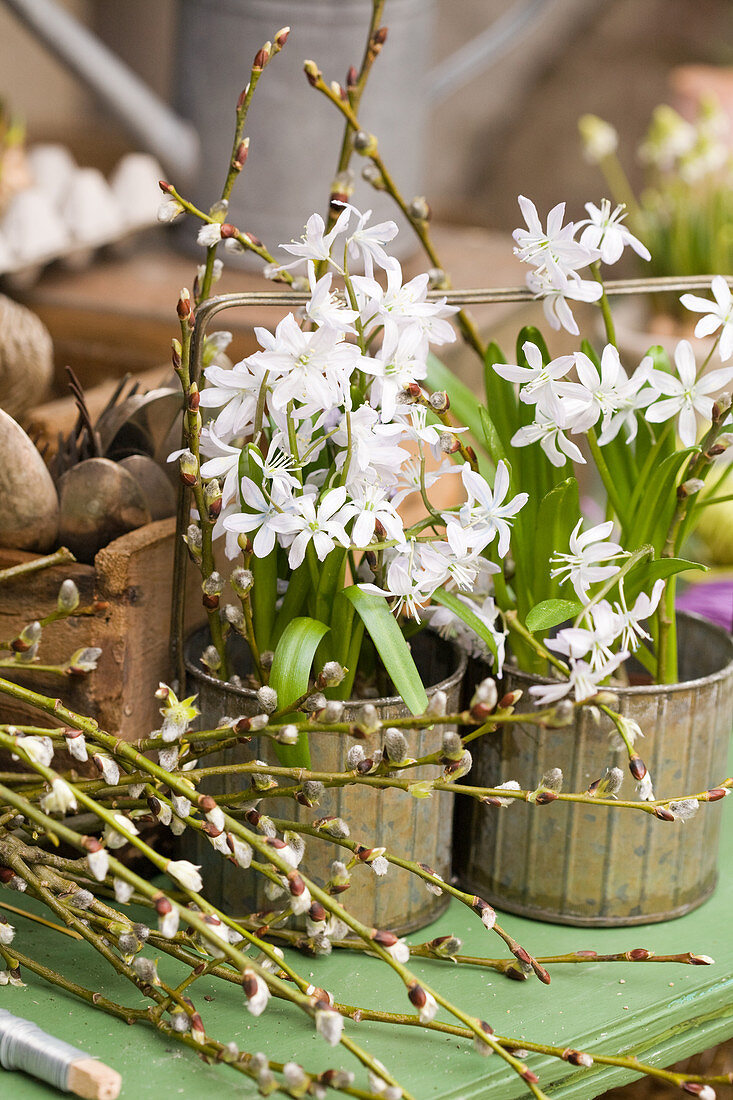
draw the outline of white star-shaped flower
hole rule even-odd
[[[582,517],[576,525],[569,539],[570,554],[554,553],[550,560],[559,566],[550,572],[551,578],[560,577],[560,583],[571,582],[579,598],[586,603],[588,590],[594,583],[606,580],[618,572],[620,567],[614,564],[602,564],[628,555],[618,543],[607,540],[613,529],[613,521],[609,520],[582,533],[580,530],[583,522]]]
[[[733,377],[733,367],[723,368],[698,377],[694,353],[690,341],[682,340],[677,345],[674,356],[679,378],[662,370],[652,370],[650,378],[651,385],[659,395],[667,395],[664,399],[656,401],[647,408],[646,416],[649,421],[656,423],[664,422],[679,414],[678,431],[681,442],[687,447],[694,445],[697,435],[696,411],[707,420],[711,419],[714,400],[710,395],[724,387]]]
[[[493,491],[482,476],[471,469],[468,463],[464,464],[461,474],[464,486],[468,494],[468,499],[461,509],[460,514],[464,527],[478,534],[482,549],[498,535],[498,551],[501,558],[505,557],[509,550],[511,531],[510,519],[516,515],[526,503],[529,498],[527,493],[520,493],[504,504],[510,485],[509,473],[504,461],[500,460],[497,467]]]
[[[695,336],[699,338],[706,337],[721,328],[719,348],[720,359],[724,362],[733,357],[733,294],[724,276],[718,275],[712,279],[711,288],[714,301],[691,294],[683,294],[680,299],[682,305],[690,311],[705,314],[698,321],[695,328]]]
[[[622,222],[626,215],[625,204],[619,204],[612,211],[610,201],[604,198],[599,207],[589,202],[584,205],[590,217],[578,223],[578,228],[585,226],[580,237],[580,243],[591,249],[599,251],[602,262],[606,264],[614,264],[619,260],[626,245],[644,260],[651,260],[651,255],[645,245],[634,236]]]

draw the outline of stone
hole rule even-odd
[[[137,454],[126,457],[118,463],[134,477],[141,489],[153,522],[176,514],[177,494],[167,474],[156,461],[147,455]]]
[[[92,563],[96,552],[118,537],[151,521],[150,513],[141,489],[133,476],[119,464],[104,458],[92,458],[84,461],[68,470],[59,480],[60,513],[59,522],[59,536],[62,544],[68,547],[80,562]]]
[[[27,434],[7,413],[0,409],[0,518],[0,546],[33,551],[46,552],[54,546],[58,529],[59,502],[56,488],[39,452]]]

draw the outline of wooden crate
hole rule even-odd
[[[106,609],[93,616],[75,617],[45,627],[39,655],[43,663],[60,663],[80,647],[95,646],[103,650],[96,671],[83,677],[61,677],[48,674],[12,671],[12,679],[40,692],[59,698],[73,710],[96,718],[102,727],[129,741],[144,736],[160,725],[159,701],[153,696],[159,682],[170,677],[169,632],[175,523],[173,518],[146,525],[117,539],[98,552],[93,566],[76,563],[60,565],[0,586],[0,638],[11,639],[24,624],[54,609],[60,583],[70,576],[79,588],[82,606],[96,600],[106,602]],[[48,724],[35,712],[0,694],[0,722]],[[200,600],[196,598],[196,570],[189,569],[189,629],[205,619]],[[0,549],[0,569],[32,559],[34,555],[21,551]]]

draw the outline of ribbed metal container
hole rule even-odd
[[[680,916],[702,904],[714,890],[722,813],[718,804],[703,804],[692,821],[667,823],[636,811],[558,802],[540,807],[519,802],[497,810],[474,802],[469,814],[462,816],[456,845],[461,854],[459,872],[462,883],[500,908],[536,919],[571,925],[621,926],[661,921]],[[678,616],[681,683],[668,686],[640,686],[617,690],[620,713],[637,721],[645,734],[637,749],[650,771],[657,797],[681,796],[706,790],[725,779],[729,738],[733,721],[733,640],[725,631],[696,615]],[[625,751],[614,752],[609,745],[610,720],[597,724],[588,708],[582,708],[575,725],[554,731],[518,724],[490,734],[471,745],[475,764],[468,782],[491,787],[515,778],[523,789],[534,787],[548,768],[561,767],[566,791],[583,791],[612,764],[623,769],[626,777],[619,798],[636,798]],[[517,709],[534,709],[526,690],[541,679],[509,668],[504,680],[504,690],[523,689],[525,694]]]
[[[316,808],[308,809],[289,799],[266,799],[259,808],[270,816],[307,823],[330,814],[346,819],[353,839],[369,847],[384,846],[397,856],[426,863],[447,880],[451,871],[452,795],[437,792],[429,799],[416,799],[402,791],[352,786],[327,790]],[[339,898],[357,918],[370,926],[390,929],[404,935],[437,919],[447,906],[448,895],[434,896],[417,877],[394,866],[380,878],[366,866],[354,868],[351,888]],[[226,911],[236,915],[273,907],[264,894],[262,877],[254,872],[238,869],[215,852],[207,840],[190,830],[185,831],[186,857],[201,865],[207,896]],[[198,661],[207,641],[206,629],[194,633],[185,645],[189,692],[198,694],[201,728],[214,728],[222,715],[255,714],[254,692],[223,685],[200,669]],[[447,693],[449,710],[458,710],[466,659],[453,645],[425,631],[412,640],[412,651],[430,697],[439,689]],[[354,741],[348,737],[312,734],[311,755],[314,771],[346,771],[346,754]],[[335,843],[309,838],[301,869],[321,886],[329,879],[331,861],[351,856]],[[206,758],[207,765],[240,762],[257,758],[276,763],[271,741],[265,738]],[[410,714],[398,696],[346,703],[344,721],[355,721],[366,702],[374,703],[383,722]],[[405,730],[409,755],[418,758],[439,748],[445,726],[430,730]],[[250,782],[240,775],[212,778],[202,790],[230,792],[248,788]],[[435,776],[436,768],[410,770],[410,781]],[[368,753],[371,740],[363,744]]]

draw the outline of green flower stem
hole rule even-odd
[[[14,954],[20,966],[42,978],[49,983],[68,992],[92,1005],[130,1025],[147,1017],[147,1010],[128,1008],[109,999],[99,992],[91,990],[72,981],[63,975],[41,964],[31,957],[14,950]]]
[[[422,1026],[417,1016],[385,1012],[337,1002],[335,1006],[341,1014],[349,1018],[417,1027],[421,1026],[450,1035],[471,1038],[472,1034],[468,1029],[435,1021]],[[594,1054],[592,1059],[599,1064],[619,1065],[680,1086],[683,1081],[713,1084],[730,1084],[728,1075],[704,1076],[689,1074],[678,1074],[642,1063],[632,1056],[628,1058]],[[613,955],[598,955],[592,958],[587,954],[569,953],[565,955],[544,957],[536,960],[544,964],[565,963],[630,962],[628,953],[617,953]],[[497,1040],[508,1049],[521,1049],[565,1059],[567,1048],[549,1046],[503,1036],[496,1036]],[[512,960],[488,960],[456,955],[456,961],[470,964],[491,965],[500,972],[512,966]],[[211,975],[232,984],[239,984],[240,976],[226,965],[213,965],[210,970]],[[165,952],[188,964],[198,961],[184,950],[171,945],[169,940],[160,945]],[[689,956],[656,956],[652,954],[650,958],[636,961],[689,963]],[[274,935],[286,942],[295,944],[301,934],[291,930],[272,930]],[[411,956],[439,958],[426,949],[428,945],[411,946]],[[350,941],[334,941],[334,946],[360,950],[364,949],[363,945],[355,945]]]
[[[123,1006],[112,1001],[96,991],[91,990],[72,981],[24,954],[15,952],[19,965],[42,978],[49,983],[69,993],[130,1025],[137,1023],[148,1023],[161,1032],[166,1039],[181,1042],[208,1060],[223,1063],[254,1080],[257,1076],[248,1066],[251,1055],[244,1053],[233,1056],[226,1046],[208,1036],[204,1042],[197,1041],[190,1033],[184,1034],[177,1032],[163,1020],[156,1020],[149,1009],[136,1009]],[[338,1091],[361,1100],[378,1100],[374,1093],[347,1087]],[[267,1064],[273,1072],[282,1073],[284,1064],[272,1061]],[[286,1086],[277,1084],[276,1091],[292,1097],[292,1093]],[[233,980],[239,985],[240,978],[232,973]],[[317,1075],[311,1075],[313,1080],[318,1080]]]
[[[658,626],[658,682],[665,684],[678,682],[678,672],[675,597],[676,593],[676,577],[667,578],[657,614]],[[714,456],[710,453],[723,429],[726,413],[720,412],[699,444],[699,453],[692,455],[680,480],[680,485],[691,478],[705,478],[714,460]],[[689,526],[690,504],[695,498],[678,494],[675,508],[662,552],[662,557],[677,557]]]
[[[147,994],[151,987],[139,979],[134,970],[112,951],[110,947],[80,919],[71,914],[68,906],[61,903],[41,880],[12,849],[7,839],[0,842],[0,850],[7,865],[26,882],[35,895],[66,925],[75,931],[101,954],[117,973],[130,981],[138,988]]]
[[[156,765],[131,745],[99,729],[97,722],[74,713],[59,702],[0,678],[0,692],[53,714],[89,735],[109,751],[124,758],[129,763],[188,798],[192,789],[186,782]],[[272,774],[294,779],[299,785],[310,779],[319,781],[330,787],[341,787],[352,783],[379,789],[393,788],[409,791],[410,780],[384,777],[359,776],[355,773],[332,773],[246,763],[228,766],[227,774]],[[653,814],[656,806],[666,806],[671,802],[695,798],[699,801],[711,801],[707,792],[680,795],[648,802],[640,802],[597,798],[586,794],[557,794],[557,800],[638,810]],[[437,779],[432,781],[433,790],[461,793],[480,800],[486,797],[506,797],[532,802],[535,792],[500,788],[480,788]],[[292,796],[298,788],[280,788],[257,793],[258,798]],[[220,801],[230,805],[252,796],[250,791],[232,795],[220,794]],[[277,864],[273,854],[250,840],[251,834],[246,830],[242,837],[263,853],[270,862]],[[716,784],[716,788],[727,790],[733,788],[733,778]],[[215,774],[212,769],[200,769],[203,775]],[[287,866],[283,865],[279,870],[287,872]],[[517,716],[517,721],[525,721],[523,716]]]
[[[240,173],[242,166],[237,160],[238,149],[243,138],[244,126],[252,99],[263,68],[252,65],[247,87],[241,101],[237,106],[236,115],[236,121],[231,154],[227,173],[220,201],[228,204],[234,184]],[[207,249],[206,261],[204,275],[201,284],[198,300],[205,300],[210,296],[213,277],[214,265],[218,244],[216,243]]]
[[[299,990],[295,991],[283,981],[262,970],[253,960],[249,960],[229,944],[216,940],[217,945],[243,970],[246,965],[253,967],[273,990],[278,987],[288,999],[310,1014],[312,1010],[312,998]],[[47,831],[56,832],[65,839],[74,838],[71,842],[83,851],[83,844],[78,835],[60,823],[55,823],[30,803],[0,785],[0,798],[21,810],[28,817],[50,827]],[[70,785],[79,801],[90,808],[164,871],[167,861],[158,856],[139,837],[127,832],[114,816]],[[193,891],[186,890],[186,894],[205,912],[213,913],[273,958],[300,986],[305,981],[274,955],[271,948]],[[227,827],[261,854],[283,874],[287,874],[292,868],[260,837],[228,817]],[[367,942],[371,942],[371,930],[356,920],[306,877],[301,875],[313,896],[329,911],[336,912],[340,918]],[[110,869],[153,900],[159,895],[157,891],[110,856]],[[208,940],[212,938],[203,918],[169,897],[183,918]],[[359,1048],[345,1035],[340,1040],[366,1065],[377,1072],[391,1084],[398,1084],[385,1070],[377,1068],[370,1056]],[[187,797],[192,793],[189,785],[175,779],[151,762],[145,761],[151,773],[161,773],[170,788]],[[399,966],[386,951],[374,942],[375,952],[394,968]],[[50,781],[57,776],[55,772],[30,760],[31,765]],[[200,828],[201,822],[188,816],[186,823]],[[118,748],[124,748],[124,742],[118,742]],[[133,750],[134,756],[145,759]]]
[[[30,662],[25,662],[19,661],[14,658],[0,658],[0,668],[18,671],[23,671],[30,670],[58,676],[64,678],[70,676],[68,665],[49,665],[34,661]]]
[[[398,789],[409,793],[410,781],[397,778],[362,776],[352,773],[333,773],[280,768],[268,765],[259,767],[246,764],[230,766],[228,774],[260,772],[265,774],[289,776],[298,780],[298,786],[290,788],[279,787],[256,792],[256,797],[261,800],[273,797],[292,797],[300,791],[302,783],[311,780],[320,782],[330,789],[354,784],[379,789]],[[615,799],[606,799],[583,793],[558,793],[555,800],[598,806],[630,809],[653,814],[656,807],[666,807],[669,803],[695,799],[704,802],[716,800],[708,797],[710,790],[733,790],[733,778],[727,778],[703,792],[679,794],[646,802]],[[536,801],[536,790],[477,787],[438,779],[430,781],[432,790],[439,792],[450,791],[483,801],[488,797],[499,797],[531,803]],[[232,794],[222,793],[217,798],[221,805],[236,807],[237,801],[251,801],[254,792],[249,791]]]
[[[594,276],[597,282],[601,285],[602,293],[598,303],[603,319],[607,342],[615,346],[617,344],[614,324],[609,302],[606,293],[601,271],[600,261],[596,261],[590,265],[590,269]]]
[[[456,898],[462,904],[473,911],[477,896],[466,893],[417,862],[401,858],[385,849],[383,856],[390,864],[409,872]],[[309,836],[335,843],[355,854],[358,844],[350,839],[333,837],[326,832],[297,822],[274,819],[275,827],[281,830],[288,829]],[[492,930],[505,942],[514,955],[518,950],[531,965],[537,961],[512,937],[496,922]],[[365,944],[365,949],[370,950],[369,946]]]
[[[590,428],[586,434],[590,451],[604,485],[609,502],[620,522],[624,523],[624,509],[613,479],[598,441],[594,427]]]
[[[717,497],[707,498],[698,502],[694,505],[695,510],[705,508],[717,504],[733,501],[733,494],[727,494]]]
[[[254,253],[267,263],[276,263],[275,258],[269,251],[257,238],[237,230],[233,236],[246,251],[250,251]],[[208,224],[219,224],[220,219],[207,214],[181,195],[170,183],[167,192],[180,203],[184,210]],[[292,277],[289,272],[283,272],[280,278],[280,282],[292,283]]]
[[[714,1085],[731,1083],[730,1075],[707,1076],[679,1073],[642,1063],[634,1056],[611,1056],[588,1052],[596,1064],[619,1066],[650,1077],[673,1084],[676,1088],[681,1088],[685,1082],[690,1082]],[[421,1023],[418,1016],[378,1011],[355,1006],[338,1004],[338,1008],[346,1016],[377,1022],[407,1026],[422,1027],[428,1030],[459,1037],[471,1038],[473,1033],[468,1029],[434,1020],[426,1024]],[[496,1041],[507,1050],[520,1050],[558,1058],[567,1061],[568,1048],[536,1043],[527,1040],[495,1035]]]

